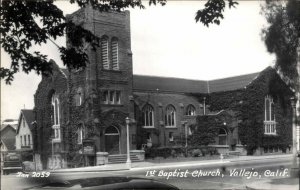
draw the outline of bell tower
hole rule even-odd
[[[126,153],[126,128],[125,117],[134,118],[132,98],[133,100],[132,83],[133,78],[132,63],[131,41],[130,26],[130,15],[129,11],[119,12],[112,11],[108,12],[100,12],[91,8],[91,6],[87,6],[66,17],[72,20],[75,24],[80,25],[84,28],[90,31],[100,39],[100,46],[95,51],[88,44],[86,50],[89,58],[89,62],[84,70],[72,73],[73,76],[72,83],[75,87],[84,89],[85,96],[92,96],[93,101],[91,101],[92,107],[92,112],[85,114],[86,119],[94,121],[95,126],[99,131],[100,138],[95,143],[99,152],[106,152],[118,154],[122,153]],[[130,131],[131,139],[135,138],[135,127],[131,127]],[[135,146],[132,139],[130,147],[135,148]],[[114,128],[114,133],[109,135],[107,134]],[[117,141],[119,142],[112,147],[111,143]],[[110,139],[113,134],[115,139]]]

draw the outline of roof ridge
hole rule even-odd
[[[194,79],[182,78],[178,77],[174,77],[162,76],[148,75],[137,74],[133,74],[133,76],[149,77],[158,78],[173,79],[175,79],[187,80],[194,81],[200,81],[204,82],[208,80]]]

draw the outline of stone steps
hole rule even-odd
[[[108,162],[109,164],[118,163],[126,163],[127,159],[127,155],[125,154],[119,154],[115,155],[109,155],[108,158]],[[130,156],[131,162],[137,162],[142,161],[135,155],[131,154]]]

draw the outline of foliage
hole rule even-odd
[[[280,146],[288,146],[291,142],[291,112],[290,105],[288,100],[292,95],[292,91],[282,82],[277,82],[281,80],[274,70],[270,68],[262,72],[254,82],[248,86],[243,95],[243,102],[241,105],[240,113],[239,136],[241,141],[243,145],[247,145],[247,150],[248,154],[253,154],[255,149],[265,146],[269,145]],[[276,126],[277,136],[272,136],[264,135],[264,109],[265,111],[264,99],[266,95],[271,95],[274,101],[275,108]]]
[[[196,16],[195,18],[196,22],[201,22],[206,26],[208,27],[210,23],[211,24],[215,24],[219,25],[220,23],[220,19],[224,19],[224,17],[223,13],[226,6],[226,2],[223,0],[208,0],[206,4],[205,3],[205,8],[197,11]],[[228,4],[229,8],[234,7],[239,3],[233,0],[228,0]]]
[[[11,64],[10,68],[0,67],[0,77],[5,80],[8,85],[14,80],[14,75],[22,69],[26,73],[34,71],[38,74],[48,75],[52,73],[51,63],[48,60],[48,55],[45,55],[38,51],[32,52],[32,48],[35,44],[41,46],[49,41],[53,42],[57,47],[64,65],[70,68],[80,68],[85,67],[88,62],[88,57],[86,51],[86,44],[90,44],[94,50],[99,46],[99,38],[89,31],[84,29],[80,26],[75,25],[71,20],[67,20],[60,9],[54,4],[54,0],[43,1],[41,0],[2,0],[0,8],[0,15],[1,19],[0,26],[0,33],[1,39],[0,43],[4,51],[8,53],[11,59]],[[129,7],[133,8],[137,7],[142,9],[145,8],[141,0],[104,0],[100,1],[94,0],[69,0],[70,3],[75,3],[81,8],[91,5],[93,9],[101,11],[121,11]],[[208,0],[204,9],[199,10],[196,14],[196,22],[201,22],[207,26],[212,23],[220,24],[220,19],[224,18],[223,14],[226,3],[225,0]],[[67,32],[69,46],[67,47],[57,45],[53,40],[65,35]],[[167,0],[149,0],[149,5],[165,5]],[[228,0],[229,7],[233,7],[238,3],[232,0]]]
[[[283,4],[281,1],[267,1],[266,5],[262,8],[262,12],[265,16],[269,25],[269,26],[263,29],[262,33],[267,49],[271,53],[275,53],[276,57],[276,62],[275,67],[285,76],[287,80],[294,89],[299,89],[299,74],[297,71],[297,47],[300,47],[300,40],[298,40],[300,37],[300,1],[296,0],[289,0]]]
[[[263,147],[273,145],[273,146],[286,148],[291,142],[291,107],[289,98],[294,95],[290,89],[281,79],[273,68],[269,67],[260,73],[258,77],[254,80],[245,88],[240,90],[211,93],[209,97],[206,98],[210,111],[230,110],[234,112],[234,118],[236,118],[238,122],[238,126],[239,138],[242,144],[247,146],[248,154],[253,154],[258,147]],[[266,95],[270,95],[273,97],[275,105],[275,111],[277,126],[277,136],[270,136],[264,135],[264,99]],[[197,118],[197,124],[193,126],[194,130],[200,123],[200,130],[204,130],[198,134],[195,134],[193,143],[201,142],[201,138],[206,138],[206,142],[213,138],[213,133],[209,131],[212,126],[217,127],[222,125],[222,120],[217,121],[217,117],[202,116]],[[205,128],[205,126],[210,126],[210,128]],[[203,97],[199,96],[201,101]]]
[[[215,138],[217,135],[218,127],[222,125],[224,123],[220,121],[217,121],[215,117],[211,117],[206,115],[207,116],[197,116],[197,119],[196,124],[189,126],[192,128],[193,134],[190,136],[189,141],[190,141],[189,144],[191,144],[195,146],[207,145],[215,142]]]

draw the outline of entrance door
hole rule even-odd
[[[120,141],[119,136],[120,136],[119,132],[117,128],[113,126],[109,126],[105,131],[105,151],[109,153],[110,154],[119,154],[120,152]]]

